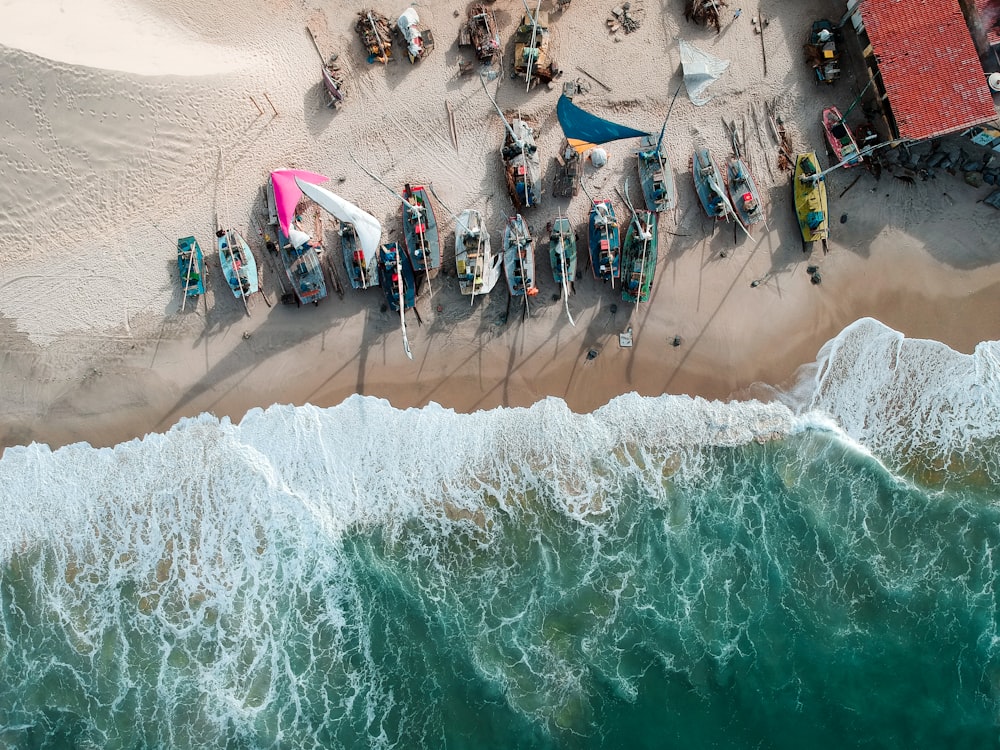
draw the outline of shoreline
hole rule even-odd
[[[208,412],[238,421],[248,409],[278,403],[334,405],[353,393],[383,397],[399,409],[434,402],[461,411],[526,404],[557,395],[576,412],[588,412],[625,392],[683,394],[721,400],[765,399],[790,386],[828,340],[859,318],[872,316],[909,337],[934,339],[964,353],[1000,336],[1000,264],[995,256],[997,214],[975,201],[986,194],[943,172],[936,179],[914,183],[843,169],[829,174],[831,251],[802,252],[786,174],[777,170],[774,142],[748,135],[748,157],[767,206],[769,229],[734,241],[731,225],[716,227],[697,204],[688,163],[693,147],[707,144],[720,159],[729,152],[721,117],[748,117],[752,103],[776,98],[797,151],[823,149],[818,114],[830,102],[847,108],[859,81],[849,69],[836,87],[817,88],[801,58],[799,40],[811,21],[832,12],[828,0],[808,0],[771,19],[767,34],[787,42],[767,51],[768,76],[761,71],[759,42],[746,18],[724,25],[722,34],[685,22],[682,14],[648,12],[638,32],[613,38],[597,16],[608,8],[582,0],[551,16],[554,48],[568,83],[580,64],[613,89],[593,85],[576,102],[598,116],[658,132],[680,78],[676,36],[732,63],[704,107],[694,107],[682,90],[670,117],[666,141],[678,190],[679,207],[660,218],[660,252],[652,298],[637,310],[585,272],[569,301],[577,326],[569,324],[549,267],[544,227],[557,214],[567,215],[583,237],[589,195],[615,198],[627,177],[635,187],[635,142],[607,143],[608,167],[585,166],[586,193],[558,200],[549,192],[562,133],[554,114],[561,85],[527,92],[503,75],[495,83],[500,107],[518,109],[538,123],[544,185],[542,206],[526,214],[540,254],[538,294],[525,321],[519,300],[507,307],[504,282],[473,305],[458,293],[448,208],[482,210],[495,240],[511,207],[503,192],[499,153],[504,128],[476,77],[456,73],[467,54],[454,43],[466,4],[420,7],[438,47],[419,64],[367,65],[352,27],[358,1],[331,10],[261,5],[257,15],[228,0],[208,8],[181,0],[186,14],[133,7],[121,23],[171,22],[159,56],[169,61],[174,38],[178,58],[204,48],[206,69],[195,77],[184,67],[159,77],[138,75],[132,58],[108,69],[23,52],[7,37],[0,61],[19,78],[0,82],[12,103],[13,135],[0,149],[4,165],[20,178],[0,187],[9,215],[0,218],[0,247],[9,248],[0,267],[0,375],[5,385],[6,414],[0,421],[0,448],[37,442],[56,447],[83,440],[99,448],[168,429],[182,417]],[[280,306],[280,280],[255,227],[269,170],[296,166],[329,175],[331,187],[381,220],[386,242],[399,237],[399,203],[351,162],[354,155],[393,185],[416,179],[435,186],[445,270],[417,300],[423,324],[407,319],[414,362],[402,353],[398,316],[383,311],[379,290],[332,295],[315,309]],[[272,308],[255,299],[249,318],[221,281],[216,255],[207,295],[181,315],[173,241],[194,233],[209,257],[217,218],[240,229],[254,248]],[[307,25],[325,51],[338,51],[350,84],[348,100],[336,113],[322,105],[316,49],[303,31]],[[241,73],[210,66],[227,43],[244,50]],[[501,35],[508,46],[521,6],[498,1]],[[332,221],[324,222],[325,264],[342,263]],[[246,99],[269,91],[279,115],[259,115]],[[445,101],[456,114],[458,148],[447,135]],[[651,73],[641,84],[634,79],[636,54]],[[632,326],[634,346],[620,349],[617,335]],[[818,265],[823,283],[812,285],[806,267]],[[52,89],[62,94],[40,101],[38,92]]]

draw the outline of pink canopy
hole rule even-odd
[[[278,170],[271,173],[271,179],[275,202],[276,210],[281,230],[287,236],[291,224],[294,217],[294,212],[302,193],[295,181],[296,177],[311,184],[319,184],[328,181],[328,177],[320,174],[302,170]]]

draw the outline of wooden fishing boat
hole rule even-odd
[[[407,250],[415,272],[426,272],[429,278],[435,278],[440,270],[441,258],[438,227],[428,192],[425,186],[406,184],[402,195],[405,201],[402,212],[404,237]]]
[[[259,280],[256,260],[247,242],[237,230],[220,230],[216,233],[220,264],[225,278],[235,298],[242,299],[246,306],[246,297],[259,291]]]
[[[406,49],[411,64],[427,56],[434,45],[433,36],[430,30],[421,24],[419,17],[415,9],[411,7],[405,10],[399,17],[397,21],[397,29],[403,44]]]
[[[658,239],[657,216],[656,212],[639,210],[634,213],[627,231],[622,251],[622,299],[627,302],[639,303],[648,301],[650,295],[658,257]]]
[[[515,45],[513,59],[513,77],[526,82],[526,87],[530,89],[541,83],[547,83],[553,80],[559,72],[550,54],[550,35],[548,25],[548,13],[541,11],[525,13],[521,24],[515,32]]]
[[[808,250],[808,244],[818,240],[822,241],[825,250],[829,233],[829,219],[826,186],[819,169],[819,164],[815,151],[797,155],[793,179],[793,195],[796,212],[804,245],[804,250]]]
[[[512,202],[517,211],[538,205],[541,194],[541,166],[533,131],[527,122],[517,116],[510,120],[501,154],[504,166],[508,191]]]
[[[594,199],[589,214],[589,243],[592,267],[595,278],[602,281],[614,281],[620,278],[620,234],[619,227],[611,201],[606,199]]]
[[[730,208],[725,192],[723,180],[718,168],[707,149],[697,149],[694,153],[692,163],[692,169],[696,191],[703,207],[709,217],[718,220],[728,220],[730,216]]]
[[[321,244],[312,238],[298,226],[295,216],[295,208],[302,195],[295,178],[306,178],[312,181],[325,181],[327,177],[299,170],[276,170],[269,176],[269,186],[266,194],[269,219],[278,241],[268,247],[278,254],[298,306],[308,302],[316,304],[327,296],[328,292],[319,256],[322,249]]]
[[[550,259],[555,282],[561,286],[573,283],[576,277],[577,267],[577,248],[576,237],[568,218],[559,216],[553,224],[550,234]]]
[[[460,294],[474,296],[489,293],[499,280],[503,259],[501,254],[492,252],[489,233],[480,213],[473,209],[466,209],[456,219],[455,255]]]
[[[648,210],[657,212],[674,209],[676,203],[676,189],[668,156],[662,144],[650,136],[644,136],[640,142],[640,148],[638,152],[638,170],[645,203]]]
[[[338,56],[334,55],[327,64],[322,67],[322,78],[327,97],[327,103],[329,107],[338,108],[344,102],[345,98],[344,78],[340,66],[335,63]]]
[[[416,285],[413,265],[405,250],[400,247],[398,243],[393,242],[381,246],[379,250],[377,270],[379,282],[389,306],[394,312],[414,308],[416,294]]]
[[[504,234],[504,269],[510,296],[534,296],[539,292],[535,283],[535,266],[534,243],[523,217],[519,214],[508,219]]]
[[[485,3],[476,3],[468,8],[468,20],[461,28],[458,43],[460,47],[472,46],[475,50],[477,59],[483,63],[492,63],[495,57],[501,53],[501,42],[495,13]]]
[[[371,9],[367,9],[359,12],[355,27],[367,55],[367,59],[370,64],[377,61],[386,64],[393,59],[392,48],[392,32],[389,20],[383,15]]]
[[[189,297],[196,297],[205,294],[204,259],[202,251],[194,236],[178,239],[177,250],[177,260],[179,273],[182,286],[182,305],[181,310],[183,311]]]
[[[765,218],[764,209],[760,194],[745,162],[742,158],[732,158],[728,165],[728,188],[732,205],[738,219],[745,229],[750,230],[753,225],[764,222]]]
[[[821,121],[828,145],[829,150],[835,163],[843,162],[842,167],[849,168],[861,163],[861,158],[855,138],[845,123],[841,114],[836,106],[826,107],[822,112]]]

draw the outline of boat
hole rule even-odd
[[[299,189],[328,213],[335,217],[340,225],[338,230],[344,264],[351,284],[354,289],[369,288],[377,284],[377,257],[381,241],[382,227],[378,220],[352,203],[322,187],[296,178]]]
[[[538,293],[535,281],[535,268],[534,245],[527,226],[522,216],[518,214],[508,219],[504,234],[504,267],[508,288],[511,296],[522,296],[531,297]]]
[[[692,169],[697,194],[702,205],[708,216],[717,220],[729,220],[731,212],[731,208],[725,192],[723,180],[718,168],[707,149],[696,149],[693,156]]]
[[[553,194],[558,197],[572,197],[579,194],[583,168],[583,156],[564,139],[564,144],[556,156],[558,167],[553,182]]]
[[[420,23],[419,17],[415,9],[410,7],[401,14],[397,21],[397,28],[407,52],[411,64],[425,57],[434,46],[432,33]]]
[[[829,149],[836,163],[841,163],[846,169],[861,163],[861,156],[855,139],[845,122],[838,108],[833,106],[823,109],[821,120]]]
[[[634,212],[627,231],[622,251],[622,299],[627,302],[639,303],[647,302],[650,296],[658,255],[657,213],[650,211],[638,210]]]
[[[602,281],[611,280],[613,286],[615,281],[620,278],[620,234],[619,227],[611,201],[606,199],[594,199],[589,214],[589,243],[592,267],[595,278]]]
[[[817,83],[833,84],[840,76],[838,43],[840,34],[839,30],[834,23],[826,19],[822,19],[812,23],[804,49],[806,62],[814,69]]]
[[[318,304],[328,293],[318,253],[322,250],[321,244],[312,238],[298,226],[295,214],[302,193],[298,185],[298,180],[315,184],[327,181],[326,176],[302,170],[276,170],[269,175],[269,188],[266,192],[269,220],[277,236],[278,242],[270,246],[279,256],[297,304],[311,303]]]
[[[765,216],[763,204],[754,180],[744,160],[740,156],[730,160],[728,167],[728,188],[732,206],[738,219],[744,228],[749,231],[753,225],[764,222]]]
[[[205,291],[204,268],[204,258],[201,248],[193,236],[178,239],[177,250],[177,256],[178,268],[182,286],[182,303],[181,312],[185,308],[188,298],[203,295]]]
[[[403,228],[405,245],[415,272],[425,272],[430,279],[436,277],[441,266],[441,258],[438,227],[426,186],[405,184],[402,196],[404,200],[402,208]]]
[[[399,313],[403,340],[404,350],[408,358],[413,359],[407,335],[405,319],[405,311],[414,308],[416,295],[416,284],[413,266],[407,252],[397,243],[393,242],[381,246],[378,253],[378,263],[377,270],[379,281],[389,307]]]
[[[407,253],[395,242],[381,245],[377,258],[377,273],[379,283],[384,293],[389,307],[394,311],[400,311],[402,302],[402,310],[414,308],[416,293],[416,285],[413,265]]]
[[[551,227],[549,244],[551,265],[555,282],[560,286],[570,324],[576,326],[570,312],[568,299],[571,287],[576,277],[577,267],[577,245],[575,233],[567,217],[559,216]]]
[[[482,63],[492,63],[502,50],[496,15],[490,7],[483,3],[475,3],[469,7],[467,14],[467,21],[460,30],[458,45],[462,47],[472,46],[475,50],[476,58]]]
[[[518,211],[538,205],[541,193],[541,172],[540,159],[532,130],[528,123],[519,117],[514,117],[509,122],[502,153],[508,191],[514,207]]]
[[[323,65],[321,72],[324,86],[327,96],[327,103],[329,107],[338,108],[344,102],[345,98],[344,79],[340,66],[336,64],[337,56],[333,55],[327,64]]]
[[[668,156],[663,144],[661,132],[660,140],[654,140],[650,134],[641,139],[637,157],[640,182],[646,207],[650,211],[659,212],[673,209],[676,205],[676,189]]]
[[[821,239],[825,250],[829,232],[829,219],[826,186],[823,176],[819,169],[819,163],[815,152],[797,154],[793,180],[793,195],[796,212],[804,245],[804,250],[808,249],[807,244]]]
[[[367,9],[359,12],[355,27],[366,53],[368,62],[372,64],[377,61],[386,64],[393,59],[392,48],[392,33],[389,20],[383,15],[371,9]]]
[[[456,218],[455,253],[457,275],[461,294],[475,296],[489,293],[499,280],[503,263],[502,254],[492,252],[488,230],[479,211],[472,209],[466,209]]]
[[[242,300],[248,314],[247,297],[260,291],[257,263],[252,251],[247,242],[237,230],[227,230],[219,229],[216,234],[221,267],[225,278],[235,298]]]
[[[515,43],[513,59],[513,78],[525,81],[527,91],[541,83],[549,83],[560,73],[550,55],[550,35],[548,27],[548,14],[537,9],[532,13],[525,13],[521,23],[515,33]]]

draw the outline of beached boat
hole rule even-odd
[[[797,155],[793,179],[793,195],[796,212],[804,245],[804,250],[808,250],[808,244],[818,240],[822,241],[825,250],[829,233],[829,221],[826,186],[823,177],[820,173],[818,160],[814,151]]]
[[[826,19],[821,19],[813,23],[810,29],[804,49],[806,62],[814,69],[817,83],[833,84],[840,76],[838,43],[840,32],[834,23]]]
[[[708,216],[717,220],[726,220],[730,218],[731,211],[725,191],[723,180],[718,168],[707,149],[696,149],[693,156],[692,169],[696,191],[702,205]]]
[[[604,281],[611,280],[613,286],[615,281],[620,278],[620,230],[611,201],[606,199],[595,199],[592,203],[589,214],[589,243],[592,267],[595,278]]]
[[[345,91],[343,75],[339,65],[335,63],[338,56],[334,55],[327,64],[323,66],[321,72],[323,82],[327,97],[328,106],[338,109],[345,99]]]
[[[456,267],[461,294],[475,296],[489,293],[499,280],[503,263],[502,254],[492,252],[488,230],[479,211],[472,209],[466,209],[456,219],[455,251]]]
[[[424,58],[434,46],[432,32],[421,24],[419,17],[415,9],[410,7],[401,14],[397,21],[397,28],[404,45],[411,63]]]
[[[414,307],[416,294],[416,284],[413,265],[405,249],[401,248],[398,243],[393,242],[381,246],[378,253],[377,262],[377,272],[379,283],[384,293],[389,307],[394,311],[410,309]]]
[[[216,233],[220,264],[227,283],[236,298],[242,300],[248,314],[247,297],[259,291],[259,281],[257,263],[252,251],[247,242],[237,230],[227,230],[219,229]]]
[[[564,145],[556,156],[557,168],[553,181],[553,195],[560,197],[573,197],[579,193],[583,169],[583,156],[565,140]]]
[[[367,59],[370,64],[377,61],[386,64],[393,59],[392,48],[392,32],[389,20],[383,15],[371,9],[367,9],[359,12],[355,27],[367,55]]]
[[[295,181],[302,192],[338,220],[342,256],[347,274],[353,288],[358,289],[368,288],[377,284],[377,257],[381,241],[382,227],[378,220],[352,203],[320,186],[301,180]]]
[[[178,239],[177,252],[177,259],[182,288],[182,305],[181,310],[183,311],[189,297],[196,297],[205,293],[204,260],[202,251],[194,236]]]
[[[548,27],[548,16],[546,12],[536,10],[532,13],[524,13],[521,24],[515,32],[515,43],[513,61],[513,77],[525,81],[528,90],[540,83],[547,83],[553,80],[559,72],[550,54],[550,35]]]
[[[567,217],[559,216],[551,227],[549,244],[551,265],[555,282],[560,286],[569,321],[575,326],[575,322],[570,314],[568,300],[569,293],[575,280],[577,271],[577,246],[576,235]]]
[[[504,267],[508,288],[511,295],[531,297],[538,293],[535,281],[535,266],[534,243],[523,217],[519,214],[508,219],[504,234]]]
[[[430,279],[436,277],[440,269],[441,257],[438,227],[427,189],[421,185],[405,184],[402,196],[405,201],[402,208],[403,230],[406,247],[415,272],[425,272]]]
[[[654,140],[652,136],[647,135],[641,139],[638,154],[638,171],[645,204],[648,210],[658,212],[674,209],[676,202],[676,189],[668,156],[663,144],[661,135],[660,140]]]
[[[846,168],[860,164],[861,158],[855,138],[847,126],[838,108],[833,106],[823,109],[821,120],[829,149],[835,163],[843,162],[842,166]]]
[[[745,229],[750,230],[753,225],[764,222],[765,216],[763,204],[754,180],[743,158],[732,158],[728,165],[728,188],[732,205],[738,219]]]
[[[295,212],[302,193],[296,180],[314,183],[326,182],[328,178],[322,175],[301,170],[276,170],[269,176],[269,186],[266,192],[269,221],[277,236],[277,244],[272,243],[271,248],[278,254],[295,298],[296,303],[300,305],[309,302],[316,304],[327,296],[327,289],[318,253],[322,251],[321,243],[313,239],[297,225]]]
[[[541,172],[540,159],[532,130],[528,123],[519,117],[513,117],[509,123],[502,152],[508,192],[516,210],[521,210],[538,205],[541,194]]]
[[[639,210],[634,212],[628,228],[622,250],[622,299],[628,302],[639,303],[648,301],[650,295],[658,257],[657,213],[650,211]]]
[[[497,20],[494,12],[487,4],[477,3],[469,7],[467,14],[468,20],[461,28],[458,42],[459,47],[474,46],[477,59],[483,63],[492,63],[495,57],[501,54],[501,40],[499,34]]]

